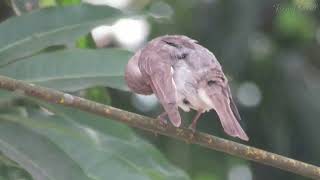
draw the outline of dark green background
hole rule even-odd
[[[245,107],[238,103],[238,107],[243,120],[242,124],[251,140],[246,144],[289,157],[317,165],[320,165],[320,142],[318,138],[320,134],[320,58],[320,26],[319,22],[320,8],[320,2],[311,0],[281,1],[251,0],[230,0],[226,1],[218,0],[167,0],[165,2],[171,7],[174,13],[169,20],[159,21],[152,18],[147,19],[151,25],[151,34],[149,39],[166,34],[183,34],[191,37],[214,53],[222,65],[231,82],[232,89],[235,95],[240,84],[244,82],[253,82],[259,87],[262,97],[260,104],[255,107]],[[194,179],[202,180],[211,179],[218,180],[227,179],[228,173],[232,167],[243,164],[249,166],[254,179],[264,180],[277,179],[291,179],[296,180],[305,178],[281,170],[236,158],[222,153],[205,149],[196,145],[191,145],[168,138],[137,130],[140,135],[146,137],[159,148],[171,162],[184,169]],[[211,112],[204,115],[198,125],[198,130],[225,138],[232,139],[223,133],[215,113]],[[128,104],[131,94],[109,89],[108,94],[111,98],[111,105],[134,112],[141,113]],[[2,0],[0,4],[0,21],[13,15],[11,8]],[[88,94],[93,99],[101,101],[101,94],[99,90],[91,89]],[[194,113],[184,113],[183,118],[189,122]],[[155,117],[162,110],[158,108],[148,115]],[[147,11],[153,2],[149,2],[142,11]],[[258,48],[268,46],[267,52]],[[6,171],[6,169],[0,167],[0,171]]]

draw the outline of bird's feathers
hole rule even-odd
[[[240,116],[232,97],[226,78],[219,63],[211,52],[197,43],[196,41],[184,36],[174,36],[163,36],[155,39],[150,42],[130,60],[135,62],[129,62],[127,66],[136,66],[127,68],[126,75],[127,83],[132,90],[138,93],[145,92],[152,91],[157,97],[167,113],[170,120],[174,126],[179,127],[181,124],[181,118],[178,110],[178,106],[186,110],[192,108],[200,112],[212,109],[215,109],[220,119],[225,132],[232,136],[240,138],[244,140],[248,140],[247,136],[239,124]],[[132,71],[138,71],[133,73]]]
[[[149,84],[147,84],[142,76],[142,74],[138,65],[138,64],[140,60],[141,50],[137,51],[135,54],[129,61],[126,67],[125,74],[125,79],[129,88],[135,92],[139,94],[149,95],[154,93],[153,92],[152,89]]]
[[[145,56],[140,58],[139,66],[143,73],[147,76],[146,80],[148,80],[150,85],[154,92],[157,97],[167,113],[170,120],[174,126],[179,127],[181,124],[181,118],[178,110],[177,99],[177,94],[176,87],[173,81],[172,82],[173,76],[171,69],[171,65],[165,62],[161,61],[161,57],[156,54],[149,54],[149,56]]]
[[[223,128],[226,133],[234,137],[239,137],[239,138],[247,141],[249,138],[241,127],[238,120],[241,120],[235,116],[240,115],[233,112],[238,112],[236,107],[232,99],[231,94],[228,94],[227,96],[223,94],[218,96],[216,95],[211,94],[210,97],[211,101],[213,101],[215,105],[215,110],[217,113],[220,119]]]

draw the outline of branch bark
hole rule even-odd
[[[116,120],[122,122],[131,126],[167,136],[194,144],[198,144],[207,148],[219,151],[249,160],[267,165],[314,179],[320,179],[320,168],[316,166],[299,161],[252,147],[231,141],[220,138],[205,133],[197,132],[193,134],[191,130],[184,128],[176,128],[170,125],[165,127],[161,124],[157,120],[129,112],[101,104],[75,96],[55,90],[38,86],[21,81],[9,78],[4,76],[0,76],[0,88],[37,98],[48,102],[71,107]]]

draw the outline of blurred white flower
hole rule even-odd
[[[113,32],[116,39],[122,47],[124,47],[131,50],[135,50],[141,46],[141,44],[145,42],[147,37],[149,33],[149,25],[147,21],[143,19],[131,19],[127,18],[125,19],[121,19],[116,22],[112,27]]]
[[[137,109],[142,112],[146,112],[150,111],[156,107],[158,103],[156,96],[154,94],[152,95],[146,95],[132,94],[132,96],[131,101],[133,106]]]
[[[117,21],[116,21],[114,25],[110,26],[105,25],[96,27],[91,31],[92,35],[93,38],[98,48],[99,47],[104,47],[111,43],[111,42],[115,40],[122,47],[131,50],[135,50],[139,48],[142,44],[144,44],[147,39],[147,37],[149,33],[149,26],[148,22],[144,19],[138,19],[124,18]]]
[[[170,18],[173,14],[174,12],[172,8],[166,3],[162,1],[155,1],[155,2],[151,4],[150,9],[150,14],[155,18]]]
[[[249,49],[252,55],[255,60],[259,60],[264,58],[271,54],[273,50],[273,46],[270,39],[265,35],[261,33],[256,33],[250,37],[248,42],[249,44]]]
[[[96,5],[106,5],[117,8],[122,9],[126,7],[131,1],[132,0],[81,0],[84,2]]]
[[[91,31],[93,40],[95,41],[97,47],[101,48],[106,46],[111,43],[113,39],[113,35],[112,28],[111,26],[103,25],[104,26],[99,26],[95,28]]]
[[[261,91],[258,86],[254,83],[250,82],[245,82],[240,85],[238,89],[237,96],[238,99],[240,104],[244,105],[242,106],[253,107],[257,106],[260,104],[262,97]]]
[[[228,175],[228,180],[252,180],[252,173],[250,169],[247,165],[237,165],[235,166],[234,166],[229,170]]]

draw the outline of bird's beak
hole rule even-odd
[[[208,91],[213,91],[209,88],[206,88],[205,92],[209,98],[211,104],[210,105],[216,111],[218,115],[225,132],[231,136],[235,137],[239,137],[239,138],[247,141],[249,138],[241,127],[238,121],[239,119],[235,118],[237,116],[241,117],[237,114],[238,112],[234,103],[230,97],[231,97],[230,91],[221,92],[217,92],[213,94]]]

